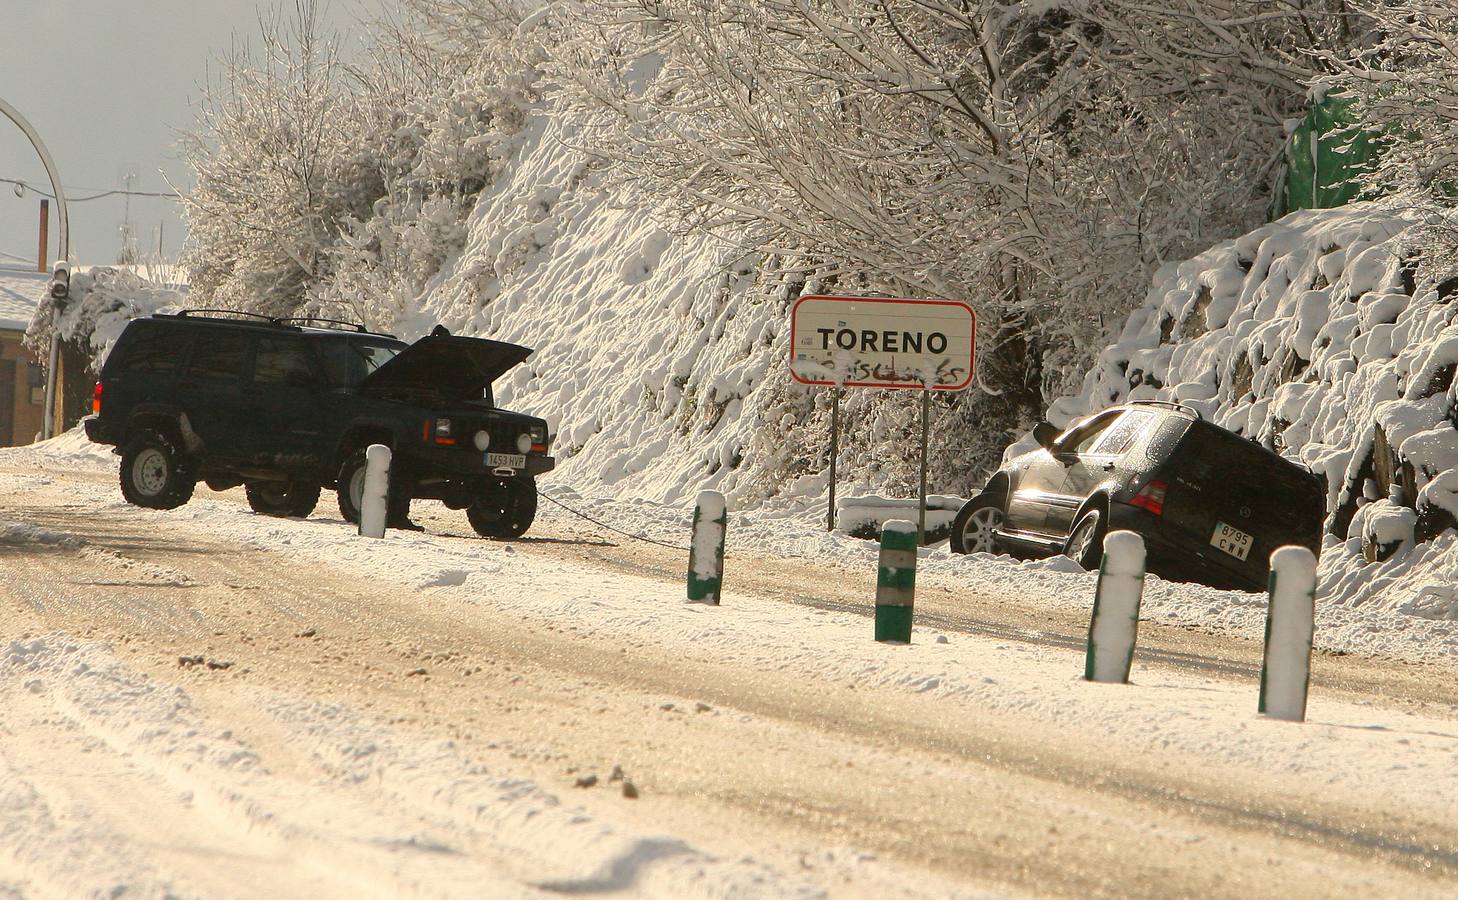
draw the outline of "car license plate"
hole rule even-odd
[[[1221,522],[1217,522],[1210,543],[1213,546],[1242,561],[1246,559],[1253,543],[1252,536]]]
[[[521,469],[525,467],[525,456],[521,454],[497,453],[487,453],[485,460],[487,466],[493,468],[504,468]]]

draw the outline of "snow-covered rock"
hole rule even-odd
[[[1322,556],[1323,596],[1354,604],[1388,592],[1383,601],[1401,605],[1412,593],[1394,590],[1393,579],[1451,581],[1452,524],[1458,509],[1458,435],[1453,372],[1458,368],[1458,328],[1450,281],[1436,282],[1417,256],[1412,223],[1368,204],[1296,213],[1160,271],[1143,305],[1132,313],[1114,343],[1102,351],[1076,396],[1061,398],[1050,407],[1049,418],[1058,426],[1115,402],[1146,397],[1182,401],[1218,424],[1294,458],[1326,479],[1329,539]],[[1387,561],[1381,579],[1355,574],[1373,557]],[[1399,551],[1420,541],[1436,541],[1420,562]]]

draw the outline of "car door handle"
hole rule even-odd
[[[1102,468],[1106,471],[1113,471],[1116,467],[1114,462],[1107,462],[1102,464]]]

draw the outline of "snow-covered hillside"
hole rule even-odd
[[[1325,478],[1328,488],[1328,543],[1322,554],[1323,594],[1344,603],[1376,602],[1397,611],[1430,618],[1458,618],[1458,586],[1451,581],[1458,555],[1452,527],[1458,507],[1458,434],[1455,425],[1454,365],[1458,363],[1458,307],[1451,304],[1456,281],[1440,279],[1414,255],[1413,224],[1364,204],[1342,209],[1297,213],[1161,271],[1143,305],[1130,316],[1117,341],[1101,353],[1078,395],[1055,401],[1049,417],[1057,425],[1124,399],[1175,399],[1196,407],[1215,422],[1301,461]]]
[[[496,387],[497,402],[544,416],[556,436],[554,450],[561,466],[552,478],[581,488],[676,502],[710,486],[736,497],[772,491],[777,468],[793,450],[776,444],[780,420],[799,411],[776,408],[788,392],[804,404],[808,395],[789,386],[784,367],[788,304],[783,297],[755,290],[759,258],[739,258],[710,239],[672,236],[656,222],[650,210],[610,189],[573,145],[573,126],[566,116],[542,114],[517,136],[518,151],[501,180],[483,194],[470,220],[466,247],[432,286],[421,309],[395,326],[404,337],[418,336],[439,322],[458,332],[517,342],[536,348],[537,354]]]

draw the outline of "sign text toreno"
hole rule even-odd
[[[792,309],[791,373],[801,384],[858,387],[910,388],[957,391],[971,384],[974,361],[975,314],[964,302],[813,295],[800,298]]]

